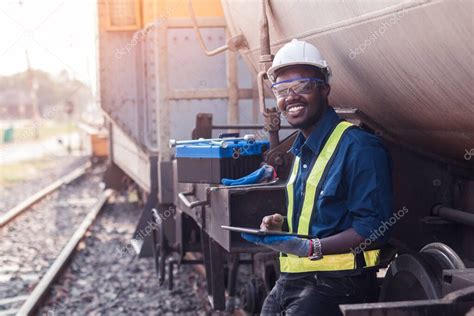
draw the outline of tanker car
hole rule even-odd
[[[110,162],[105,180],[113,187],[125,173],[140,189],[145,202],[133,242],[139,256],[154,256],[159,282],[172,285],[173,266],[181,264],[204,264],[213,309],[230,311],[238,304],[249,313],[257,313],[267,292],[271,289],[279,273],[276,255],[244,240],[237,234],[221,229],[221,225],[255,227],[266,214],[286,212],[285,185],[293,159],[287,152],[296,133],[279,118],[265,73],[272,61],[273,54],[293,37],[316,45],[328,61],[333,72],[330,101],[339,116],[380,136],[390,151],[393,161],[394,214],[404,210],[396,224],[388,246],[382,251],[379,279],[380,286],[370,302],[340,306],[345,315],[452,315],[467,312],[474,304],[474,118],[473,92],[474,74],[473,1],[395,0],[374,1],[362,0],[340,1],[214,0],[98,0],[100,104],[108,120]],[[248,166],[237,158],[224,168],[225,161],[214,164],[202,157],[194,161],[180,157],[170,145],[170,140],[215,139],[225,132],[256,135],[263,145]],[[228,187],[219,184],[210,174],[221,175],[225,168],[247,171],[264,161],[277,169],[278,181],[264,184]],[[239,289],[240,266],[251,266],[250,275]]]

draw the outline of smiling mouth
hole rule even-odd
[[[297,104],[292,104],[287,107],[285,111],[285,112],[289,114],[296,113],[303,109],[306,105],[299,103]]]

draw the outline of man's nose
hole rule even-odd
[[[289,91],[288,95],[285,99],[286,102],[288,102],[292,101],[296,99],[299,99],[301,96],[299,94],[295,93],[293,89],[290,88]]]

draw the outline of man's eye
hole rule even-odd
[[[306,85],[304,84],[300,84],[296,85],[293,87],[292,88],[295,92],[299,91],[303,91],[304,90]]]
[[[302,87],[301,86],[301,91],[305,91],[306,92],[311,90],[309,86],[310,85],[306,85]]]

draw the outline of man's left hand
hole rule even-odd
[[[268,235],[264,236],[252,234],[245,233],[241,233],[242,238],[248,241],[256,244],[265,246],[274,250],[280,252],[287,254],[292,254],[301,257],[307,257],[310,253],[310,240],[305,238],[301,238],[294,236]]]

